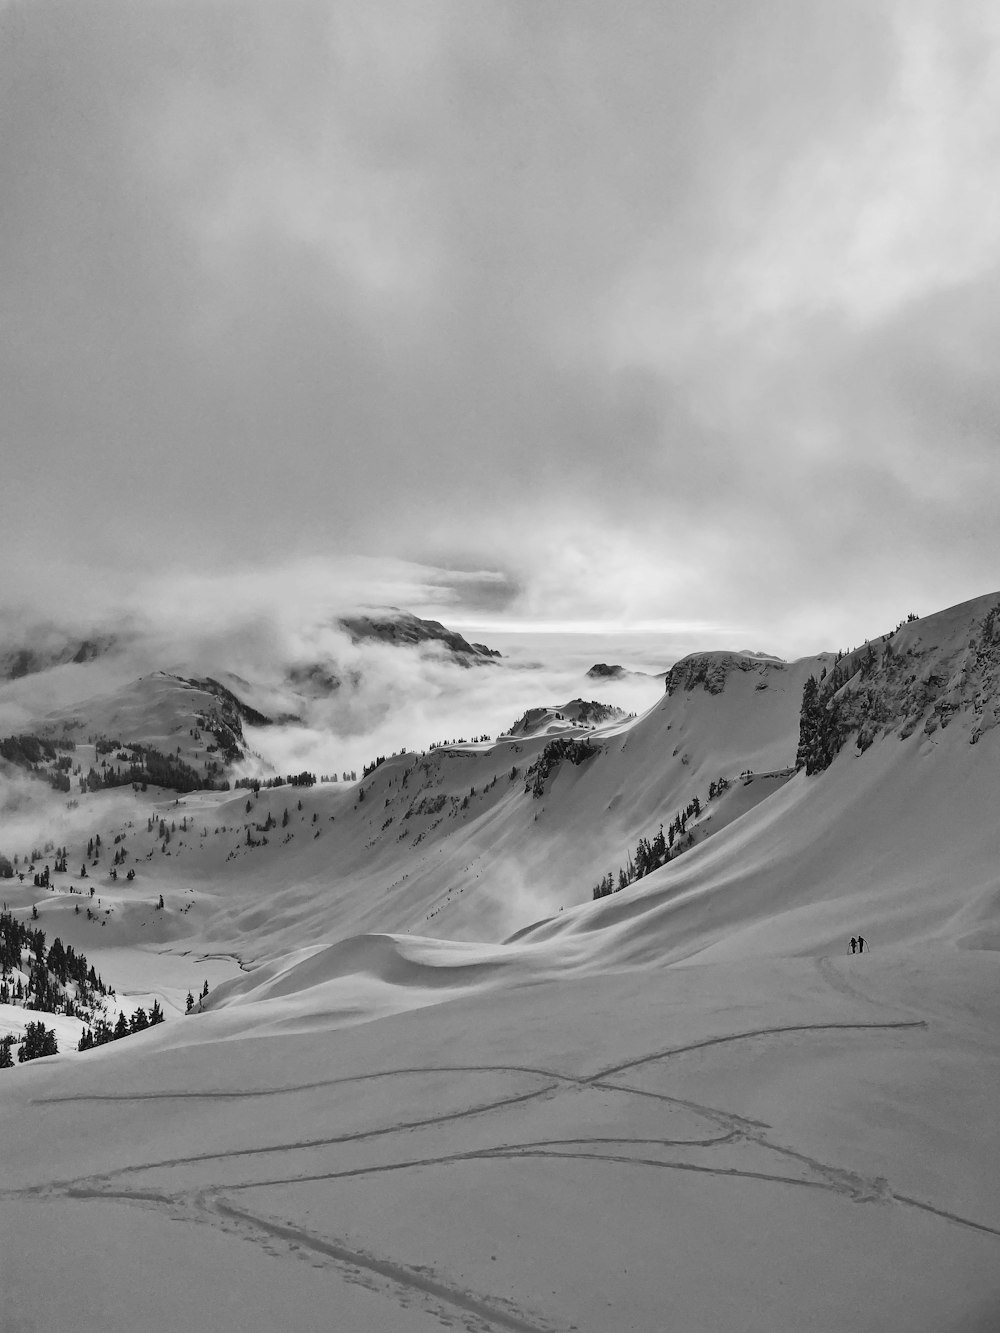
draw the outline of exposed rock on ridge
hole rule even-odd
[[[905,623],[892,634],[870,642],[839,660],[830,674],[808,681],[804,690],[797,766],[811,773],[826,769],[852,734],[859,750],[864,751],[880,736],[894,730],[904,740],[921,728],[926,737],[960,719],[973,745],[1000,721],[1000,598],[994,595],[974,600],[929,618]]]
[[[457,662],[463,665],[492,661],[501,657],[500,652],[484,645],[470,643],[460,634],[435,621],[423,619],[394,607],[381,612],[341,618],[339,624],[351,637],[354,642],[376,641],[397,645],[439,645],[447,648]]]
[[[735,671],[758,673],[763,678],[758,688],[766,688],[766,677],[771,671],[784,671],[786,664],[778,659],[732,652],[704,652],[689,655],[678,662],[665,674],[665,693],[671,696],[677,689],[692,690],[700,685],[710,694],[717,695],[723,692],[728,677]]]

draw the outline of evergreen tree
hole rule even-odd
[[[814,773],[816,757],[818,753],[821,722],[821,706],[819,702],[819,686],[814,676],[810,675],[804,685],[800,713],[799,741],[796,756],[795,766],[797,770],[805,767],[807,774]]]
[[[666,842],[662,822],[658,832],[655,836],[652,845],[652,851],[656,865],[662,865],[666,859],[667,853]]]
[[[48,1030],[41,1021],[26,1024],[24,1039],[18,1051],[18,1061],[23,1062],[58,1053],[58,1049],[54,1030]]]
[[[836,668],[821,688],[812,675],[805,683],[800,714],[800,733],[796,759],[796,769],[805,768],[806,774],[811,775],[822,771],[830,766],[843,744],[846,732],[841,705],[836,693],[844,683],[839,672]]]

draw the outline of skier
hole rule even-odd
[[[863,952],[866,944],[866,942],[863,937],[859,934],[857,942],[858,944],[858,951],[859,953]]]
[[[857,948],[857,941],[855,937],[851,937],[850,942],[851,953],[854,954]]]

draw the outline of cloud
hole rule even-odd
[[[0,642],[68,657],[96,625],[119,634],[109,653],[83,665],[62,665],[0,685],[0,732],[36,728],[50,712],[113,692],[141,675],[160,670],[222,678],[247,702],[274,717],[295,717],[294,725],[266,727],[252,734],[252,745],[274,772],[359,770],[377,754],[506,730],[526,708],[545,703],[558,704],[595,688],[583,676],[594,657],[580,656],[580,645],[552,640],[526,663],[524,649],[511,655],[506,641],[501,662],[466,668],[434,642],[411,648],[351,638],[339,618],[372,606],[403,606],[428,616],[477,616],[506,586],[502,575],[483,570],[448,570],[391,558],[310,559],[197,573],[173,571],[139,580],[125,599],[118,590],[102,601],[96,589],[85,606],[92,620],[72,619],[67,626],[26,621],[22,607],[8,617],[0,605]],[[645,708],[660,693],[657,681],[602,685],[602,696],[626,709]],[[332,690],[309,686],[312,669],[340,684]],[[667,664],[653,655],[654,670]],[[664,647],[663,634],[650,636]]]
[[[585,681],[582,667],[567,653],[554,654],[549,665],[525,671],[516,661],[467,669],[444,657],[415,649],[366,644],[351,647],[324,636],[315,643],[319,660],[333,662],[341,669],[343,685],[329,696],[294,700],[300,723],[252,731],[253,744],[277,772],[360,770],[377,756],[485,735],[493,737],[509,729],[528,707],[563,704],[576,697],[599,697],[626,710],[642,711],[657,700],[662,689],[660,681],[639,679],[618,683]]]
[[[0,345],[0,417],[6,505],[32,532],[10,549],[9,584],[37,609],[74,601],[59,586],[101,585],[81,601],[133,603],[146,587],[184,624],[189,591],[212,569],[222,604],[284,579],[288,605],[305,615],[327,561],[359,598],[545,620],[748,623],[761,646],[803,652],[805,633],[856,640],[899,614],[982,592],[996,576],[995,524],[981,522],[1000,491],[989,368],[1000,351],[996,177],[999,30],[991,5],[851,1],[821,9],[775,0],[734,11],[731,5],[489,6],[351,4],[73,7],[44,0],[5,13],[3,172],[21,184],[0,201],[6,334]],[[392,562],[446,571],[436,589],[383,574]]]

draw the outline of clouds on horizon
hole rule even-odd
[[[996,584],[1000,320],[1000,25],[989,3],[846,3],[822,9],[776,0],[745,6],[376,4],[76,6],[44,0],[0,13],[0,163],[12,187],[0,199],[0,271],[6,326],[0,345],[0,420],[9,553],[1,598],[86,600],[88,583],[122,605],[154,588],[182,621],[209,581],[222,599],[304,602],[337,580],[336,598],[541,621],[693,621],[752,627],[759,646],[789,653],[877,634],[909,610],[931,611]]]

